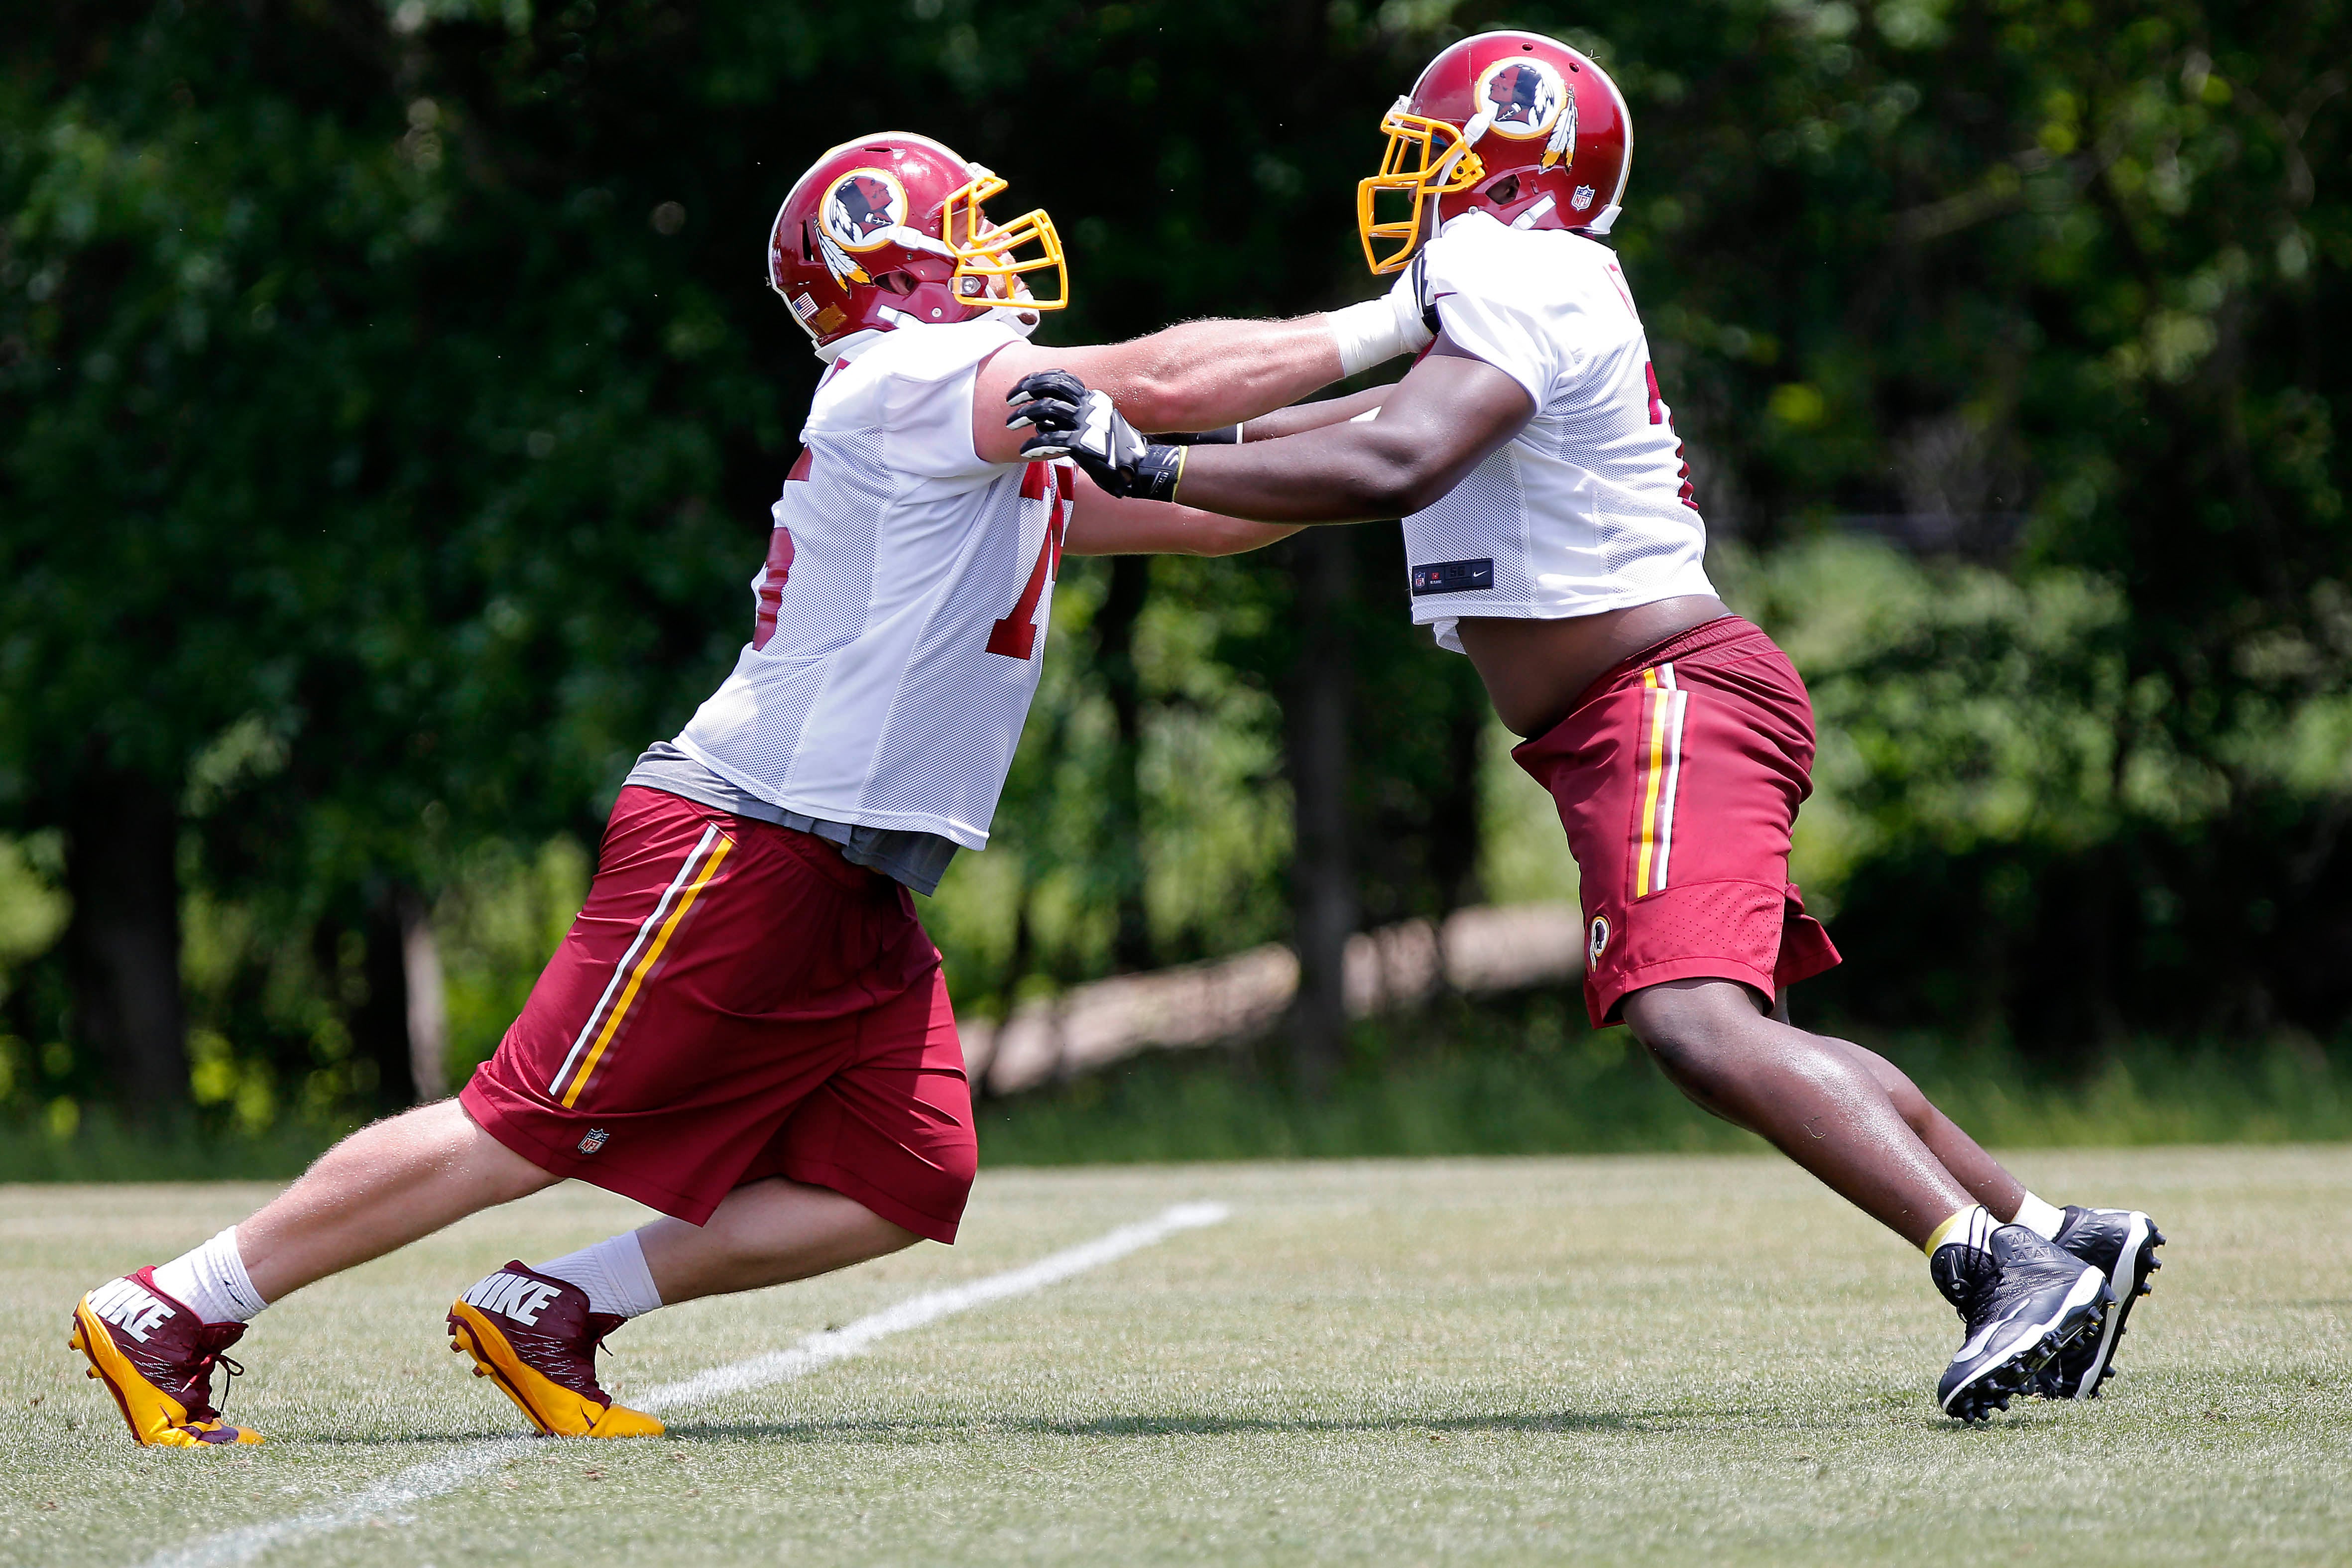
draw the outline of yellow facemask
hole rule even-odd
[[[1065,250],[1050,216],[1040,207],[1002,225],[993,224],[981,210],[986,201],[1007,188],[1007,181],[982,169],[971,181],[948,196],[942,209],[941,233],[958,260],[953,278],[959,295],[1017,301],[1024,309],[1044,310],[1063,309],[1070,302]],[[1024,275],[1049,270],[1055,276],[1055,292],[1049,300],[1035,297]],[[1029,246],[1036,247],[1035,254],[1021,259],[1016,253]],[[966,287],[966,279],[977,280],[977,287]]]
[[[1409,112],[1407,98],[1400,98],[1384,117],[1381,127],[1389,139],[1380,172],[1359,184],[1359,227],[1369,267],[1376,276],[1403,269],[1422,243],[1428,204],[1436,197],[1470,189],[1485,176],[1482,160],[1469,149],[1464,132],[1450,123]],[[1407,199],[1411,207],[1404,217],[1382,221],[1376,215],[1376,199],[1382,195]]]

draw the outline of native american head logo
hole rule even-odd
[[[908,204],[905,190],[895,176],[880,169],[866,168],[850,171],[837,178],[827,191],[821,206],[822,224],[831,238],[846,251],[861,251],[885,242],[886,231],[905,225]]]
[[[1546,60],[1521,58],[1502,59],[1486,68],[1475,84],[1477,107],[1489,116],[1494,132],[1517,140],[1538,138],[1549,132],[1570,96],[1558,69]]]

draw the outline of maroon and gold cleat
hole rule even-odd
[[[75,1308],[69,1345],[89,1360],[89,1376],[104,1382],[136,1440],[143,1446],[183,1446],[262,1443],[259,1433],[224,1423],[212,1399],[211,1374],[216,1363],[233,1377],[243,1369],[221,1352],[244,1334],[244,1323],[205,1324],[194,1310],[154,1288],[152,1268],[144,1268],[88,1293]]]
[[[472,1356],[476,1376],[491,1376],[540,1430],[552,1436],[616,1437],[661,1435],[667,1428],[652,1416],[619,1405],[596,1383],[594,1359],[604,1337],[626,1320],[590,1310],[587,1295],[575,1285],[532,1271],[519,1261],[512,1261],[469,1289],[447,1315],[452,1349]]]

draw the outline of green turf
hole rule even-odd
[[[883,1342],[869,1357],[674,1417],[667,1441],[543,1445],[484,1480],[375,1524],[282,1547],[264,1562],[472,1565],[488,1563],[1788,1562],[2342,1562],[2352,1549],[2351,1150],[2276,1148],[2033,1154],[2016,1163],[2046,1195],[2148,1205],[2173,1236],[2157,1294],[2136,1317],[2111,1397],[2085,1406],[2033,1405],[1973,1431],[1937,1417],[1927,1394],[1958,1330],[1914,1255],[1769,1156],[1656,1156],[996,1172],[982,1178],[961,1247],[927,1247],[827,1281],[664,1312],[622,1333],[609,1379],[621,1393],[758,1352],[942,1283],[992,1273],[1196,1196],[1230,1204],[1234,1215],[1058,1286]],[[232,1411],[273,1436],[260,1451],[138,1451],[64,1345],[67,1307],[92,1281],[199,1239],[266,1193],[266,1187],[0,1188],[2,1563],[134,1564],[213,1531],[297,1513],[519,1421],[443,1347],[438,1319],[454,1289],[512,1253],[538,1258],[607,1233],[633,1211],[599,1193],[562,1188],[293,1299],[256,1326]]]

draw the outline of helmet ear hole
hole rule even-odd
[[[1507,206],[1517,200],[1520,193],[1519,178],[1515,174],[1506,175],[1488,189],[1486,195],[1490,203],[1497,206]]]
[[[904,297],[913,293],[918,285],[918,279],[908,271],[899,269],[882,274],[874,280],[877,285],[900,297]]]

